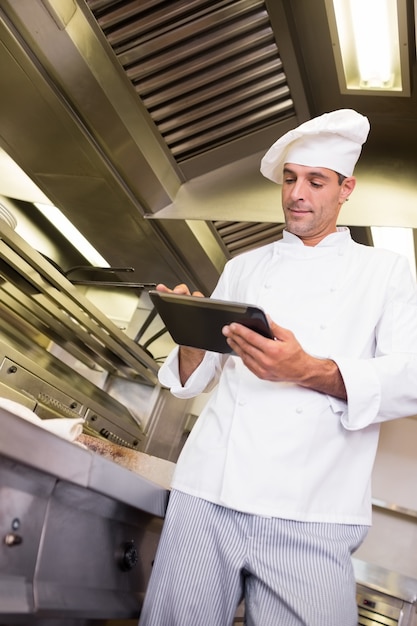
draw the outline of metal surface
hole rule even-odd
[[[413,610],[412,605],[405,605],[402,601],[373,592],[358,585],[357,590],[358,618],[358,626],[410,626]]]
[[[168,495],[166,490],[132,472],[72,443],[67,442],[6,411],[1,411],[3,434],[0,443],[0,617],[0,624],[37,623],[37,619],[58,617],[88,619],[134,618],[138,616],[159,538]]]
[[[92,354],[97,361],[104,366],[107,371],[131,370],[148,382],[155,383],[158,366],[148,354],[127,337],[119,329],[73,286],[71,282],[41,255],[35,251],[4,222],[0,221],[0,258],[3,262],[0,266],[0,274],[18,290],[17,296],[18,300],[15,311],[27,301],[28,311],[22,314],[25,320],[41,318],[42,330],[47,334],[49,326],[55,330],[53,339],[61,335],[61,342],[70,351],[73,338],[78,341],[78,349],[84,345],[90,359]],[[9,289],[7,294],[13,297],[16,293]],[[23,301],[19,292],[23,292]]]
[[[144,431],[124,405],[110,396],[56,358],[27,341],[15,344],[9,334],[6,341],[0,341],[0,389],[2,397],[9,398],[27,406],[43,419],[54,417],[83,417],[85,426],[96,434],[113,442],[134,449],[141,449],[144,439]],[[26,350],[21,349],[26,345]]]
[[[409,603],[415,603],[417,599],[417,580],[385,569],[381,567],[354,558],[353,563],[357,582],[375,591],[381,592]]]
[[[29,336],[25,336],[18,327],[12,326],[3,318],[0,336],[0,392],[2,396],[17,401],[35,411],[42,418],[83,416],[86,426],[95,433],[116,443],[135,449],[141,449],[144,439],[143,428],[122,403],[91,383],[84,377],[41,347]]]
[[[416,609],[417,593],[417,580],[404,576],[375,565],[354,558],[353,562],[357,586],[357,600],[359,616],[358,625],[363,626],[415,626],[417,619]]]
[[[417,512],[416,510],[401,506],[397,504],[384,501],[380,499],[373,498],[372,503],[373,508],[380,509],[384,511],[400,517],[408,518],[414,521],[417,519]]]
[[[0,133],[0,144],[52,201],[56,203],[112,265],[135,267],[134,281],[177,283],[185,282],[209,294],[229,253],[217,231],[192,228],[187,220],[265,222],[279,223],[283,220],[276,191],[259,174],[259,158],[274,139],[309,117],[337,107],[354,107],[370,117],[372,132],[358,170],[362,180],[370,179],[371,189],[361,196],[362,184],[341,216],[342,223],[362,228],[372,224],[417,225],[416,214],[406,208],[413,205],[417,159],[414,147],[417,139],[416,96],[398,99],[340,95],[324,1],[250,0],[114,2],[110,0],[19,0],[3,0],[0,10],[0,85],[3,96],[0,105],[1,118],[7,120]],[[409,9],[409,30],[413,27],[412,0],[404,0]],[[230,166],[235,164],[238,173],[231,176]],[[27,215],[34,218],[29,205]]]
[[[213,287],[218,275],[203,247],[186,224],[154,224],[142,219],[144,213],[160,209],[175,196],[182,179],[173,159],[154,127],[145,109],[141,106],[120,65],[109,53],[99,27],[82,13],[87,10],[84,2],[80,2],[80,9],[73,14],[67,27],[59,27],[47,7],[56,4],[58,14],[64,5],[33,0],[16,3],[5,0],[0,6],[0,84],[5,95],[0,104],[1,116],[9,121],[0,134],[0,143],[52,202],[62,209],[64,213],[113,266],[131,266],[136,269],[132,281],[179,283],[185,277],[190,284],[206,283],[206,291]],[[198,278],[192,261],[197,255],[200,259]],[[29,210],[28,218],[33,219],[34,211]]]
[[[97,18],[120,62],[174,156],[179,162],[245,134],[294,114],[294,107],[264,2],[260,0],[239,0],[230,4],[224,1],[208,3],[204,1],[191,3],[161,3],[151,15],[146,7],[138,7],[128,21],[121,15],[121,23],[117,23],[111,3],[96,12]]]
[[[0,391],[4,396],[30,403],[30,407],[43,419],[54,417],[83,417],[85,430],[120,445],[139,450],[146,444],[146,422],[151,410],[150,403],[144,408],[140,386],[149,387],[153,393],[157,381],[158,363],[146,347],[154,341],[156,329],[161,334],[166,332],[158,327],[142,337],[141,333],[135,340],[119,328],[46,258],[31,247],[4,222],[0,220],[0,310],[2,318],[0,333]],[[111,382],[119,379],[131,382],[128,393],[114,395],[118,385]],[[145,309],[147,316],[143,325],[148,325],[149,311]],[[90,380],[96,380],[99,387]],[[143,347],[137,344],[144,341]]]
[[[226,249],[229,256],[233,257],[241,253],[277,240],[282,238],[283,224],[273,224],[258,222],[254,223],[240,222],[213,221],[213,226]]]

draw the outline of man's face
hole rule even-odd
[[[320,242],[326,236],[336,231],[337,218],[342,204],[350,194],[354,187],[356,180],[352,177],[346,178],[340,186],[337,173],[327,168],[312,167],[288,163],[284,167],[282,189],[282,204],[284,212],[287,230],[301,238],[305,245],[313,246]]]

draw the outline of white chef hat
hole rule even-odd
[[[361,152],[362,144],[366,141],[370,127],[368,119],[364,116],[351,109],[340,109],[309,120],[298,127],[288,132],[276,141],[267,152],[261,162],[261,172],[264,176],[277,183],[282,183],[283,177],[283,167],[285,163],[292,163],[314,167],[324,167],[335,171],[345,176],[351,176]]]

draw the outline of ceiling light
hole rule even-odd
[[[414,242],[413,228],[391,227],[379,227],[372,226],[371,230],[374,247],[387,249],[398,253],[404,256],[406,256],[409,261],[412,273],[416,280],[416,260]]]
[[[408,36],[406,0],[325,0],[340,90],[343,94],[353,94],[409,96],[410,90]]]
[[[36,202],[34,204],[39,211],[43,214],[45,218],[49,220],[54,227],[58,229],[61,233],[80,253],[90,264],[96,267],[110,267],[110,265],[65,216],[57,207],[47,204]]]
[[[29,177],[5,151],[0,146],[0,195],[13,199],[21,200],[34,204],[43,215],[68,240],[89,263],[96,267],[111,267],[108,263],[89,242],[64,215],[59,209],[51,204],[48,198],[35,184]],[[20,234],[18,225],[15,231]],[[29,232],[25,234],[29,237]]]

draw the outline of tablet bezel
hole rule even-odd
[[[246,326],[268,338],[273,339],[273,335],[270,329],[265,312],[258,306],[244,303],[227,301],[202,297],[182,295],[151,290],[149,295],[158,313],[175,343],[183,345],[221,353],[233,353],[222,332],[223,327],[233,322],[237,322]]]

